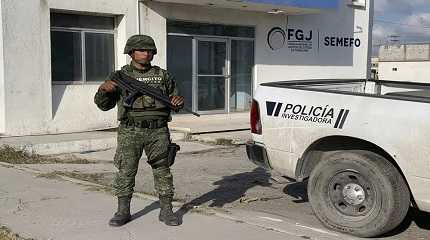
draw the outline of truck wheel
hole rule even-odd
[[[337,151],[329,155],[318,164],[311,173],[308,185],[309,200],[315,214],[324,225],[334,230],[362,237],[374,237],[391,231],[401,223],[407,214],[410,204],[410,195],[408,187],[399,171],[385,158],[375,153],[362,150],[353,150],[349,151]]]

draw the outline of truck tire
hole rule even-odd
[[[395,166],[383,157],[373,152],[361,150],[350,150],[346,151],[336,151],[326,157],[318,163],[311,173],[308,184],[308,195],[311,206],[318,219],[328,228],[360,237],[375,237],[391,231],[401,223],[407,214],[410,204],[410,193],[407,184]]]

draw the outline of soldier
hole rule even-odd
[[[170,226],[176,226],[180,224],[178,219],[172,211],[172,201],[174,193],[173,180],[168,161],[168,147],[171,142],[167,123],[171,120],[170,109],[150,96],[142,96],[136,99],[131,108],[124,108],[123,102],[128,93],[118,88],[111,76],[100,87],[95,96],[95,102],[101,110],[106,111],[118,106],[118,119],[120,123],[118,130],[118,144],[113,164],[119,169],[113,181],[114,194],[118,197],[118,210],[109,222],[110,226],[122,226],[131,220],[130,209],[130,204],[135,184],[135,177],[138,170],[138,163],[144,149],[153,171],[154,184],[160,200],[160,211],[159,220]],[[173,105],[181,107],[185,104],[183,96],[178,96],[174,79],[168,72],[157,66],[152,66],[151,62],[157,53],[157,49],[154,41],[150,36],[142,35],[134,35],[128,39],[125,47],[124,54],[128,54],[132,60],[130,64],[123,67],[120,71],[138,80],[160,89],[164,94],[169,96]]]

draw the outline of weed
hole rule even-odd
[[[71,156],[63,159],[57,157],[49,156],[44,156],[36,154],[32,154],[22,150],[17,149],[13,147],[6,145],[2,145],[4,146],[0,146],[0,162],[3,162],[13,164],[54,164],[58,163],[75,164],[87,164],[92,163],[90,161]]]

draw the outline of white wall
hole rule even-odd
[[[185,5],[148,2],[141,5],[142,19],[142,33],[153,35],[160,49],[160,53],[156,59],[161,67],[166,65],[166,19],[172,19],[223,24],[254,26],[256,31],[255,68],[255,84],[266,82],[299,79],[314,79],[335,78],[339,79],[356,78],[365,78],[369,76],[368,67],[370,63],[369,42],[371,42],[371,24],[369,20],[372,16],[373,8],[373,1],[369,1],[366,9],[354,9],[346,5],[346,1],[342,1],[341,7],[337,10],[323,12],[319,14],[293,16],[275,15],[242,11]],[[271,50],[267,42],[269,31],[275,27],[279,27],[286,31],[286,26],[296,29],[300,28],[306,31],[313,30],[312,50],[305,52],[291,52],[286,43],[281,49]],[[359,38],[361,42],[360,47],[328,47],[323,44],[325,36],[338,37]]]
[[[118,54],[116,61],[118,67],[127,63],[127,58],[122,53],[126,38],[138,32],[137,21],[137,0],[116,1],[106,0],[28,0],[24,1],[8,0],[2,0],[3,9],[4,47],[6,90],[6,135],[22,135],[69,132],[103,128],[115,125],[116,111],[104,113],[97,110],[93,103],[93,96],[97,88],[96,84],[76,86],[51,86],[50,31],[50,9],[113,15],[124,15],[118,28],[116,45]]]
[[[385,80],[400,81],[413,82],[430,83],[430,61],[423,61],[419,62],[379,62],[379,67],[378,71],[380,80]],[[397,68],[397,71],[393,71],[393,68]]]
[[[117,118],[116,109],[113,109],[108,112],[101,112],[93,102],[95,92],[97,91],[98,87],[97,85],[53,85],[53,120],[49,123],[48,132],[77,132],[89,129],[102,129],[108,127],[115,127],[117,124]]]
[[[5,107],[5,86],[4,67],[3,46],[3,16],[2,12],[3,4],[0,0],[0,135],[4,134],[6,130],[5,131],[6,126]]]

